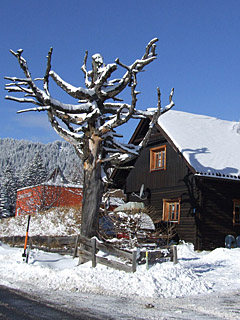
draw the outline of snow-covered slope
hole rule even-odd
[[[68,143],[64,141],[57,141],[50,143],[46,144],[40,143],[24,140],[18,140],[10,138],[0,139],[0,178],[5,168],[10,164],[14,170],[14,174],[18,177],[22,174],[23,168],[31,162],[34,158],[37,153],[41,155],[44,165],[48,173],[50,173],[58,166],[60,167],[65,177],[71,180],[72,175],[76,170],[76,168],[81,170],[81,163],[78,157],[75,152],[74,148]]]
[[[80,227],[80,221],[79,208],[72,208],[68,209],[62,208],[55,208],[45,212],[36,214],[32,216],[30,224],[29,232],[29,236],[60,236],[75,235],[79,233]],[[27,222],[28,216],[20,216],[4,219],[0,219],[0,237],[9,236],[25,236],[26,232]]]

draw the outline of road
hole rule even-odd
[[[76,320],[74,319],[83,320],[92,320],[107,319],[100,316],[101,315],[96,316],[90,314],[89,310],[78,310],[77,314],[68,310],[61,308],[56,308],[56,306],[50,304],[37,301],[31,298],[25,294],[19,291],[0,286],[0,319],[5,320],[25,320],[36,319],[34,320],[43,319],[54,319],[69,320],[67,319]]]
[[[46,291],[42,294],[32,289],[32,294],[20,292],[19,290],[8,288],[0,285],[0,320],[27,320],[56,319],[63,320],[67,319],[92,320],[187,320],[226,320],[240,319],[240,291],[217,294],[211,294],[188,297],[165,299],[158,298],[154,299],[141,299],[121,297],[105,296],[88,293],[57,291]]]

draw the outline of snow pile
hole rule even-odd
[[[217,249],[212,252],[204,252],[200,253],[194,252],[193,247],[187,244],[179,245],[178,248],[179,264],[175,265],[171,262],[160,263],[153,265],[147,271],[145,265],[138,266],[136,273],[127,273],[106,267],[98,264],[96,268],[92,268],[90,262],[83,265],[77,266],[78,259],[73,259],[69,256],[61,256],[57,254],[47,253],[37,250],[33,250],[30,254],[29,265],[22,261],[22,249],[12,248],[0,243],[0,284],[24,290],[33,283],[36,290],[50,289],[55,291],[92,293],[106,295],[112,295],[122,297],[129,297],[137,296],[142,298],[146,297],[151,298],[163,298],[182,297],[192,295],[215,292],[224,292],[230,289],[240,289],[240,270],[239,266],[240,256],[240,249],[229,249],[221,248]]]
[[[34,214],[31,218],[29,233],[29,236],[61,236],[74,235],[79,233],[80,227],[80,216],[79,214],[80,208],[76,207],[77,208],[58,208],[52,209],[46,212]],[[0,220],[0,237],[9,236],[25,236],[26,232],[27,222],[28,216],[19,216]]]

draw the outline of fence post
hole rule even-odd
[[[51,244],[50,245],[51,241],[50,236],[47,237],[48,248],[48,252],[50,252]]]
[[[137,250],[134,250],[132,256],[132,272],[136,272],[136,266],[137,254]]]
[[[92,267],[95,268],[96,266],[96,239],[95,237],[91,239],[92,251]]]
[[[178,262],[177,251],[177,247],[178,246],[175,245],[171,246],[172,254],[172,260],[174,264],[177,264]]]
[[[149,268],[149,261],[148,250],[146,250],[146,270],[150,269]]]
[[[77,257],[78,246],[79,242],[79,233],[76,238],[76,241],[73,255],[73,259]]]

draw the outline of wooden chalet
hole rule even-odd
[[[144,193],[142,197],[147,205],[154,207],[161,223],[172,224],[176,225],[176,231],[180,240],[193,243],[196,250],[213,249],[224,245],[226,235],[231,234],[236,237],[240,234],[240,124],[236,122],[225,121],[210,117],[171,110],[159,117],[158,123],[153,129],[147,146],[143,148],[138,158],[131,163],[135,167],[129,171],[119,170],[115,172],[114,180],[118,187],[124,188],[128,201],[142,201],[137,196],[142,185],[144,185]],[[149,119],[140,122],[129,143],[138,144],[148,129]]]

